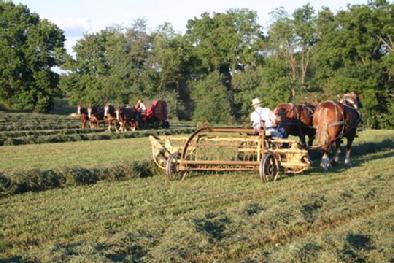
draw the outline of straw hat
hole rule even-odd
[[[256,106],[261,105],[261,100],[260,102],[259,98],[254,98],[252,101],[252,106]]]

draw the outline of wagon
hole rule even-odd
[[[139,125],[144,128],[154,128],[156,129],[160,127],[167,129],[170,128],[170,124],[167,118],[168,118],[167,109],[167,103],[163,100],[154,100],[151,107],[147,108],[146,112],[141,115],[141,121]]]
[[[189,173],[194,171],[207,172],[215,171],[219,173],[224,172],[239,172],[243,171],[258,172],[263,181],[273,181],[277,179],[280,172],[285,174],[290,173],[300,173],[310,167],[310,163],[307,150],[301,148],[299,144],[294,140],[272,138],[269,133],[262,129],[257,133],[251,128],[204,127],[195,131],[190,137],[174,136],[150,136],[150,140],[152,148],[153,159],[157,166],[164,170],[169,179],[184,179]]]

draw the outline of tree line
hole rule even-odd
[[[133,103],[139,98],[164,99],[168,102],[171,118],[201,120],[217,123],[229,123],[246,120],[251,110],[251,98],[258,96],[266,106],[273,108],[278,102],[316,102],[328,99],[335,99],[337,95],[352,90],[361,95],[365,125],[374,128],[385,128],[394,127],[394,54],[394,5],[385,0],[376,0],[364,5],[349,5],[336,13],[327,8],[316,11],[308,4],[296,9],[289,15],[282,7],[271,12],[272,22],[265,30],[257,21],[257,12],[246,9],[231,9],[222,13],[204,13],[187,21],[185,34],[176,33],[169,22],[152,31],[147,30],[146,21],[138,19],[129,27],[113,26],[96,33],[84,35],[74,47],[75,57],[67,54],[64,48],[64,34],[57,26],[29,11],[27,6],[0,1],[0,103],[9,108],[42,111],[51,110],[54,96],[67,96],[72,103],[101,104],[108,101],[116,104]],[[69,73],[59,76],[50,69],[57,65]]]

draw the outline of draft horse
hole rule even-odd
[[[93,128],[98,128],[100,127],[100,123],[104,121],[104,110],[102,107],[96,106],[90,106],[88,109],[88,116],[90,123],[90,127]]]
[[[85,128],[86,126],[86,124],[89,119],[88,115],[88,111],[87,108],[83,107],[80,105],[78,105],[77,108],[77,113],[80,117],[81,128]]]
[[[316,129],[317,142],[323,152],[321,164],[324,170],[328,170],[331,165],[337,164],[339,160],[339,156],[341,152],[340,147],[341,140],[344,136],[347,140],[345,160],[345,166],[350,167],[351,163],[350,159],[352,142],[356,136],[357,125],[362,121],[359,109],[361,105],[359,98],[354,92],[350,93],[344,94],[343,98],[339,101],[326,101],[319,104],[313,116],[313,125]],[[330,147],[335,143],[336,152],[334,158],[330,161],[329,157]]]
[[[274,113],[278,121],[280,126],[284,128],[288,135],[292,135],[299,136],[302,148],[306,148],[305,136],[308,135],[308,146],[312,146],[315,136],[316,132],[313,126],[313,114],[315,109],[314,105],[307,103],[302,104],[298,105],[291,103],[283,103],[277,105],[274,110]]]
[[[112,127],[112,123],[114,126],[116,131],[118,131],[117,125],[117,121],[115,107],[112,105],[108,103],[104,105],[104,118],[105,118],[108,125],[108,130],[111,131]]]
[[[136,117],[136,113],[137,114],[135,109],[131,107],[124,106],[122,107],[117,107],[115,110],[116,118],[120,128],[119,128],[121,132],[126,132],[128,127],[129,128],[133,131],[135,131],[137,127]]]

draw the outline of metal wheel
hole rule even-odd
[[[268,154],[264,154],[259,166],[259,173],[262,180],[262,181],[266,182],[270,181],[274,181],[277,179],[278,171],[278,166],[276,161],[274,157],[271,153],[266,153]]]
[[[178,180],[182,178],[182,175],[179,174],[176,169],[177,161],[178,157],[178,153],[173,153],[175,154],[171,154],[167,160],[166,167],[166,173],[167,177],[171,180]]]

